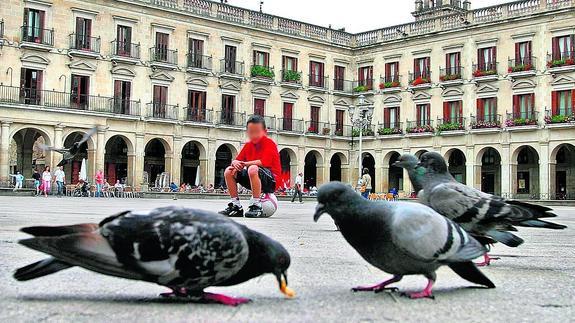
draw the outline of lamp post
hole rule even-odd
[[[358,161],[359,179],[362,175],[362,160],[363,154],[362,149],[363,131],[371,122],[373,115],[374,106],[365,103],[365,97],[363,94],[358,97],[358,106],[356,107],[352,105],[348,108],[349,115],[351,123],[354,128],[359,128],[359,163]]]

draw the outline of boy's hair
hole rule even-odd
[[[267,129],[265,120],[262,116],[258,115],[254,115],[250,117],[249,118],[247,121],[246,126],[250,124],[260,124],[263,126],[264,130]]]

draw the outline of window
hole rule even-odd
[[[385,82],[399,82],[399,62],[394,62],[390,63],[386,63],[385,66]]]
[[[45,12],[40,10],[25,8],[24,11],[24,16],[23,41],[39,43],[43,42],[44,27],[45,21]]]
[[[285,71],[297,71],[298,69],[298,59],[294,57],[287,56],[283,56],[282,59],[282,69]]]
[[[487,122],[497,122],[497,98],[481,98],[477,100],[477,120]]]
[[[266,100],[264,99],[254,99],[254,115],[264,116],[265,114],[265,106]]]
[[[253,54],[253,65],[263,66],[265,67],[269,67],[269,53],[260,51],[254,51]]]
[[[158,32],[156,32],[155,51],[155,55],[154,60],[157,61],[165,62],[168,60],[169,34]]]
[[[385,108],[384,111],[384,128],[390,128],[392,129],[399,128],[400,107],[391,107],[389,108]]]
[[[461,66],[460,62],[461,60],[461,56],[459,52],[455,52],[457,53],[450,53],[446,54],[446,70],[445,75],[456,75],[461,74]]]
[[[227,45],[225,47],[225,72],[235,74],[236,72],[236,55],[237,49],[235,46]]]
[[[532,45],[531,41],[527,41],[525,42],[516,43],[515,45],[515,66],[532,64]]]
[[[152,113],[153,117],[158,118],[166,118],[166,110],[168,91],[168,87],[164,86],[154,85],[153,90],[153,102],[152,106],[153,110]]]
[[[478,49],[478,70],[483,71],[489,71],[496,70],[496,47],[494,46],[492,47],[482,48]]]
[[[462,123],[462,101],[451,101],[449,102],[444,102],[443,109],[443,113],[444,123]]]
[[[416,107],[416,120],[417,126],[421,127],[422,126],[430,125],[430,104],[418,104]]]
[[[283,105],[283,130],[290,131],[294,130],[293,129],[293,103],[284,102]]]
[[[416,58],[414,61],[414,79],[419,78],[429,79],[430,75],[430,59],[429,57],[425,57],[423,58]]]
[[[189,39],[188,48],[188,66],[195,68],[207,68],[204,63],[203,59],[204,45],[204,41],[199,39]]]
[[[343,134],[344,123],[344,119],[345,111],[340,109],[337,109],[336,112],[336,120],[335,118],[336,124],[335,135],[342,136]]]
[[[324,63],[314,61],[310,61],[310,77],[309,84],[310,86],[323,88],[324,86]]]
[[[129,114],[130,112],[131,85],[131,82],[127,81],[115,80],[114,83],[114,113],[125,114]]]
[[[226,94],[222,95],[222,105],[221,122],[225,124],[232,125],[234,124],[235,114],[235,96],[233,95],[224,95]]]
[[[371,90],[373,87],[373,66],[368,66],[364,67],[360,67],[358,70],[358,86],[362,86],[366,87],[367,90]]]
[[[89,91],[89,76],[73,75],[71,77],[71,88],[70,101],[71,107],[81,109],[87,109],[88,105]]]
[[[22,68],[21,71],[20,98],[23,103],[30,104],[40,104],[42,85],[42,72],[41,70]]]
[[[86,50],[92,50],[92,41],[91,34],[92,20],[87,18],[77,17],[76,20],[75,48],[75,49]]]
[[[310,125],[308,129],[308,132],[314,133],[318,133],[319,131],[319,121],[320,107],[315,106],[311,106],[310,113]]]
[[[117,55],[131,57],[133,53],[132,52],[131,44],[132,40],[132,28],[128,26],[117,25],[117,36],[116,51]]]
[[[575,90],[566,90],[564,91],[558,91],[552,92],[552,115],[555,116],[557,115],[568,116],[575,114]]]
[[[191,121],[202,122],[206,121],[206,92],[193,90],[188,90],[188,120]]]
[[[567,35],[553,38],[552,45],[552,52],[554,60],[558,60],[570,58],[574,58],[575,35]]]
[[[337,66],[337,64],[334,68],[334,76],[335,74],[334,81],[334,90],[339,91],[343,91],[344,89],[345,68],[344,66]]]
[[[534,94],[524,94],[520,95],[513,95],[513,112],[514,110],[513,116],[514,118],[533,119],[534,117],[534,101],[535,97]]]

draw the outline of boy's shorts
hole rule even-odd
[[[276,182],[274,177],[271,171],[267,168],[259,167],[259,177],[261,182],[262,188],[262,193],[274,193],[276,186]],[[236,181],[241,185],[246,188],[251,190],[251,185],[249,175],[247,169],[244,169],[236,174]]]

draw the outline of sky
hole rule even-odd
[[[345,27],[348,32],[356,33],[409,22],[415,19],[410,15],[415,6],[415,0],[355,0],[351,1],[339,0],[263,0],[263,12],[328,27],[331,23],[333,29]],[[260,0],[228,0],[229,4],[259,11]],[[477,8],[509,2],[512,0],[471,0],[472,8]]]

